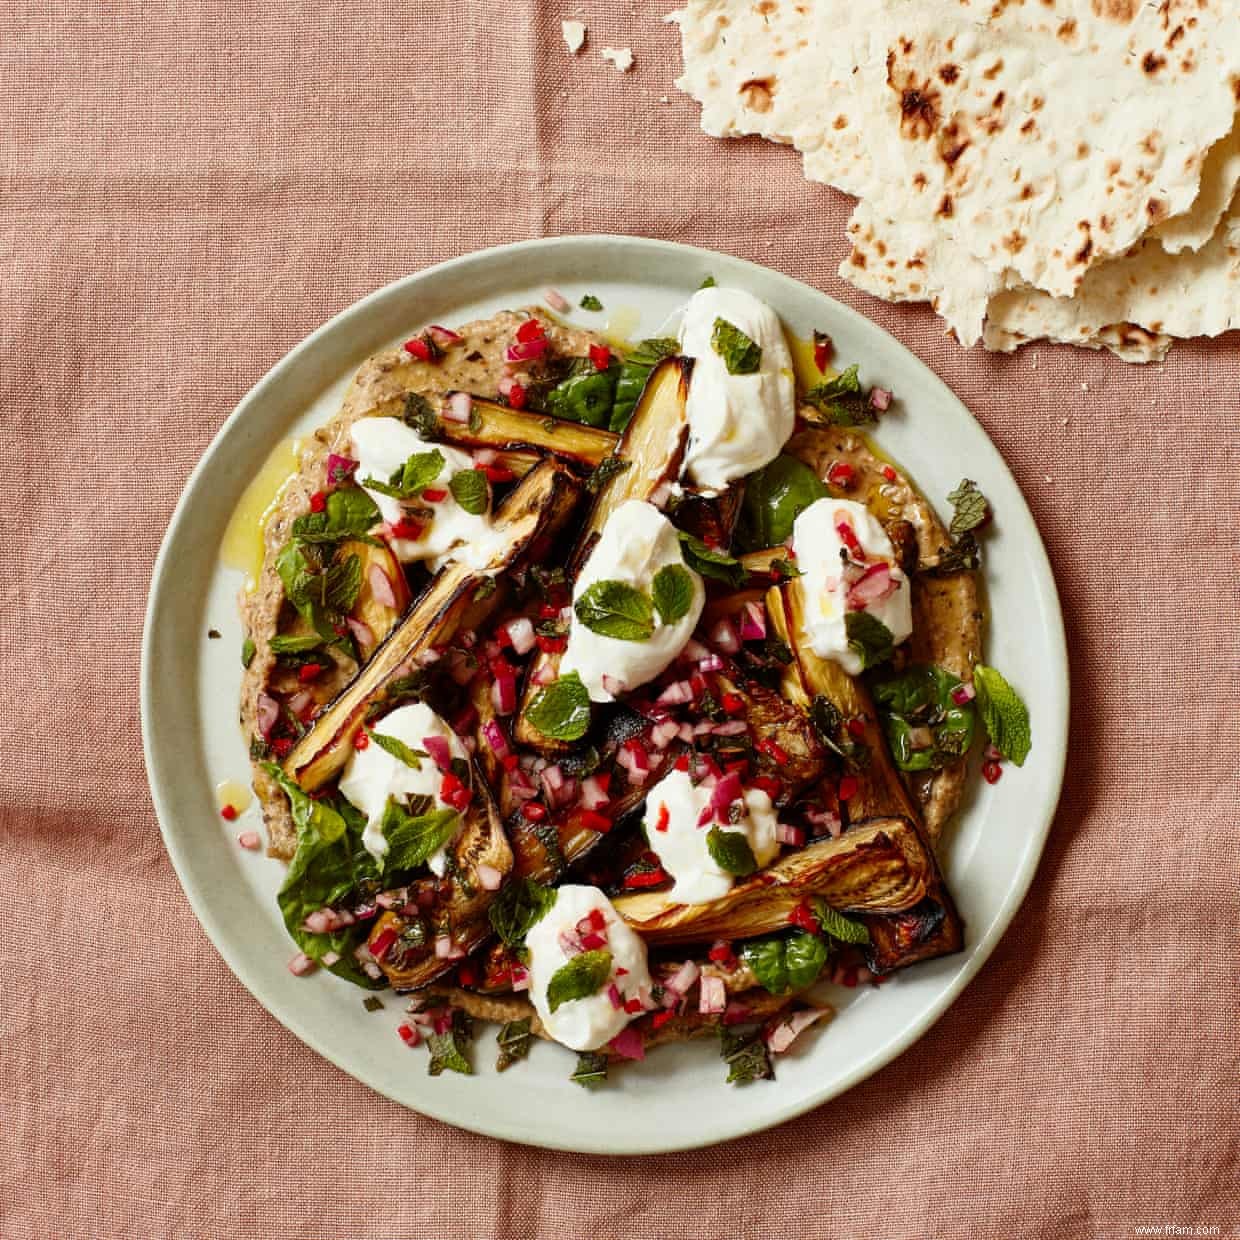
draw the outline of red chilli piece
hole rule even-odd
[[[481,466],[489,482],[493,484],[499,484],[514,481],[516,474],[505,466],[488,465]]]
[[[282,758],[287,756],[291,751],[293,747],[293,740],[289,737],[274,738],[270,743],[272,749],[276,756]]]
[[[777,765],[782,766],[788,763],[789,757],[786,751],[772,738],[764,737],[758,741],[756,747],[758,751],[770,757]]]
[[[982,767],[982,774],[987,783],[992,785],[998,782],[1002,774],[1002,768],[999,762],[992,760],[987,760]]]
[[[881,471],[883,476],[887,481],[892,483],[896,482],[898,477],[897,472],[891,465],[884,465]]]
[[[837,795],[839,801],[846,802],[854,798],[859,790],[859,781],[856,776],[850,774],[842,777],[838,786]]]
[[[404,349],[412,356],[418,360],[428,362],[432,360],[433,355],[430,343],[425,337],[416,337],[405,342]]]
[[[752,782],[754,787],[765,792],[774,801],[783,793],[783,787],[779,780],[769,776],[756,776]]]
[[[441,488],[428,488],[423,490],[422,494],[422,498],[428,502],[433,503],[438,503],[443,501],[448,496],[448,490]]]
[[[530,318],[521,323],[515,334],[518,341],[525,343],[544,338],[545,334],[545,328],[537,318]]]
[[[226,804],[220,810],[221,817],[228,821],[235,821],[238,816],[238,811],[236,807],[230,804]]]
[[[820,934],[821,928],[817,919],[806,902],[802,901],[792,911],[788,917],[789,923],[812,934]]]
[[[507,398],[510,407],[515,410],[520,410],[526,407],[527,399],[527,390],[521,385],[514,382],[508,391]]]
[[[612,820],[605,815],[593,810],[582,810],[578,816],[579,823],[586,829],[601,833],[606,833],[610,831],[613,825]]]
[[[714,943],[708,953],[708,958],[717,963],[730,967],[735,963],[736,959],[730,943],[720,940]]]
[[[625,889],[637,889],[657,886],[667,881],[669,876],[661,867],[652,870],[640,872],[626,876],[622,884]]]
[[[367,749],[370,743],[370,737],[363,727],[358,733],[354,739],[353,744],[355,750],[361,751]]]
[[[304,684],[309,683],[316,679],[324,671],[324,666],[316,662],[311,662],[303,665],[298,672],[298,678],[299,682]]]
[[[859,717],[853,717],[848,720],[846,726],[849,735],[856,739],[863,739],[866,733],[866,726],[864,720]]]
[[[745,705],[744,699],[735,693],[725,692],[722,696],[720,704],[725,713],[730,714],[744,713]]]
[[[640,1012],[644,1009],[640,998],[633,997],[624,1002],[623,1009],[627,1014],[635,1014]]]
[[[479,979],[477,969],[473,962],[464,962],[459,966],[457,975],[459,984],[464,987],[473,987],[477,985]]]
[[[841,540],[853,555],[861,555],[862,548],[850,521],[841,520],[836,523],[836,530]]]
[[[837,462],[831,466],[828,472],[828,481],[834,486],[840,489],[847,490],[853,486],[856,476],[856,470],[851,464],[844,462]]]
[[[604,371],[608,369],[611,359],[611,351],[607,346],[594,344],[589,347],[589,359],[598,371]]]
[[[674,769],[678,771],[687,772],[689,769],[689,757],[687,753],[682,753],[676,760],[674,764]]]
[[[403,1024],[398,1027],[397,1032],[402,1041],[408,1046],[412,1048],[417,1047],[422,1042],[422,1036],[419,1030],[407,1024]]]
[[[532,800],[527,800],[522,807],[522,813],[525,818],[532,822],[541,822],[546,819],[548,812],[547,807],[538,801]]]
[[[669,1021],[676,1015],[675,1009],[667,1009],[657,1012],[652,1016],[651,1023],[653,1029],[659,1029]]]
[[[390,533],[393,538],[414,541],[421,539],[425,527],[420,523],[408,518],[403,518],[390,526]]]
[[[654,829],[659,832],[667,832],[670,822],[670,811],[665,803],[660,806]]]
[[[317,491],[310,496],[310,508],[313,513],[320,513],[324,511],[326,506],[326,494],[322,491]]]

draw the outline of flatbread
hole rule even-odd
[[[721,134],[755,133],[796,144],[804,153],[806,175],[854,193],[886,220],[929,223],[983,263],[1001,284],[1025,283],[1059,296],[1070,296],[1092,265],[1126,252],[1151,227],[1191,209],[1207,151],[1231,131],[1240,93],[1240,45],[1235,0],[1166,0],[1156,7],[1133,0],[1076,0],[1055,6],[968,0],[953,5],[913,6],[902,0],[876,0],[864,5],[822,0],[810,7],[785,0],[695,0],[678,14],[687,69],[679,84],[703,103],[703,128]]]

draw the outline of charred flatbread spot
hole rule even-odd
[[[848,120],[846,116],[840,113],[835,119],[833,125],[834,129],[839,130],[847,128],[848,124]]]
[[[1157,55],[1152,51],[1148,51],[1142,59],[1142,68],[1145,73],[1151,75],[1156,74],[1166,63],[1166,59]]]
[[[1164,200],[1157,198],[1149,198],[1146,204],[1146,212],[1148,217],[1152,223],[1160,220],[1166,216],[1168,212],[1168,207]]]
[[[1140,148],[1146,153],[1152,156],[1157,155],[1159,148],[1159,135],[1157,131],[1153,131],[1145,136],[1139,143]]]
[[[1044,97],[1035,95],[1030,102],[1030,109],[1035,112],[1041,110],[1045,105],[1045,101]]]
[[[760,15],[766,16],[776,12],[778,7],[774,0],[760,0],[754,7],[754,11]]]
[[[1124,24],[1129,24],[1136,18],[1140,5],[1140,0],[1091,0],[1091,7],[1096,16]]]
[[[959,67],[952,63],[946,63],[939,68],[938,73],[939,78],[946,84],[950,85],[958,79],[960,72]]]
[[[746,107],[753,111],[765,113],[770,111],[776,84],[774,77],[750,79],[741,85],[739,92]]]
[[[1062,22],[1057,31],[1057,37],[1066,42],[1071,41],[1077,30],[1077,22],[1075,18],[1068,18]]]
[[[1075,262],[1082,264],[1087,262],[1093,250],[1093,244],[1088,221],[1081,221],[1078,226],[1085,234],[1084,242],[1073,256]]]
[[[1232,90],[1238,106],[1240,106],[1240,75],[1232,76],[1231,83]]]
[[[1111,159],[1106,166],[1106,174],[1110,177],[1117,176],[1121,169],[1122,165],[1120,159]]]
[[[1076,154],[1078,159],[1085,159],[1088,155],[1090,151],[1089,144],[1083,141],[1077,143]]]
[[[1170,34],[1167,39],[1166,45],[1168,49],[1172,48],[1185,35],[1185,28],[1183,24],[1178,24]]]
[[[1030,116],[1020,127],[1020,132],[1024,134],[1030,134],[1036,131],[1036,121]]]
[[[1004,62],[1002,58],[998,58],[989,68],[983,71],[983,77],[988,80],[993,80],[1004,69]]]
[[[854,249],[851,254],[849,260],[852,265],[864,269],[867,265],[865,256],[861,251]]]
[[[922,190],[927,186],[927,179],[924,173],[918,171],[913,178],[913,184],[915,189]]]
[[[1035,193],[1034,185],[1027,181],[1021,188],[1020,196],[1021,200],[1027,200],[1033,197]]]
[[[950,218],[954,212],[954,206],[952,196],[945,193],[940,202],[937,212],[938,215],[945,218]]]
[[[1004,246],[1011,254],[1018,254],[1024,247],[1026,243],[1025,237],[1018,230],[1014,230],[1002,239]]]
[[[900,128],[903,136],[910,139],[929,138],[934,134],[939,124],[938,94],[929,79],[919,80],[916,74],[908,70],[896,72],[895,53],[889,51],[887,59],[887,84],[899,95],[901,112]]]

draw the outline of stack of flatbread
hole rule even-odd
[[[963,344],[1008,351],[1037,338],[1108,349],[1131,361],[1164,357],[1173,338],[1218,334],[1240,326],[1240,0],[691,0],[672,17],[681,27],[685,70],[677,85],[701,103],[703,129],[714,136],[758,135],[799,149],[807,177],[833,185],[859,199],[847,228],[852,247],[840,274],[863,290],[892,301],[929,301]]]

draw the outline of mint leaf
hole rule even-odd
[[[336,641],[335,623],[355,604],[361,581],[361,565],[359,556],[350,555],[343,562],[323,565],[321,553],[293,538],[277,554],[276,567],[288,600],[325,641]]]
[[[540,920],[555,905],[557,891],[530,878],[521,878],[508,883],[499,893],[487,910],[492,929],[508,947],[521,947],[530,928]]]
[[[256,654],[256,644],[252,638],[246,637],[242,643],[241,652],[241,663],[243,667],[248,669]]]
[[[477,469],[465,469],[455,472],[449,482],[450,491],[461,508],[470,514],[479,515],[485,512],[489,505],[489,491],[485,472]]]
[[[305,514],[294,521],[291,530],[293,539],[306,543],[319,544],[337,542],[349,538],[364,538],[371,527],[381,519],[375,501],[360,488],[351,486],[334,490],[327,495],[323,512]]]
[[[383,862],[385,873],[417,867],[452,840],[456,833],[460,817],[456,810],[444,808],[412,816],[394,797],[389,797],[380,824],[380,828],[389,846]]]
[[[953,514],[949,529],[953,541],[957,540],[964,534],[979,527],[985,523],[989,509],[988,502],[972,480],[966,478],[946,497],[953,506]]]
[[[707,848],[712,859],[724,872],[740,877],[744,877],[753,874],[758,868],[752,849],[745,834],[739,831],[726,831],[715,825],[707,834]]]
[[[871,941],[868,928],[862,923],[848,917],[831,907],[820,897],[814,897],[811,902],[814,913],[825,935],[840,942],[851,944],[867,944]]]
[[[938,769],[950,764],[967,752],[972,744],[976,714],[974,702],[955,703],[950,694],[962,684],[960,680],[946,669],[932,665],[912,665],[898,675],[881,681],[872,687],[892,755],[899,770],[910,771]],[[934,744],[913,748],[914,728],[929,728]]]
[[[454,1020],[454,1027],[442,1034],[431,1034],[426,1038],[430,1054],[428,1073],[432,1076],[440,1075],[446,1069],[465,1075],[471,1075],[473,1070],[464,1053],[468,1040],[464,1033],[456,1029]]]
[[[426,452],[412,454],[399,469],[394,471],[387,482],[370,477],[362,479],[362,486],[399,500],[412,500],[420,497],[422,491],[438,478],[444,467],[444,457],[438,449],[432,449]]]
[[[718,285],[713,275],[708,275],[703,280],[699,286],[699,290],[715,287]]]
[[[748,572],[740,561],[727,553],[710,547],[703,541],[684,531],[677,531],[681,543],[682,555],[686,564],[702,576],[721,581],[738,589],[748,579]]]
[[[813,984],[819,975],[829,955],[828,943],[817,935],[798,930],[786,940],[785,947],[788,986],[792,991],[801,990]]]
[[[651,371],[658,362],[669,356],[675,356],[679,351],[679,342],[673,338],[649,338],[642,341],[624,357],[620,367],[609,428],[612,432],[621,433],[627,426]]]
[[[398,760],[414,770],[421,770],[421,759],[430,756],[424,751],[411,748],[407,744],[395,737],[369,730],[370,739]]]
[[[741,945],[739,953],[741,960],[750,968],[759,984],[771,994],[782,994],[788,989],[788,978],[785,945],[782,938],[772,937],[749,940]]]
[[[552,975],[548,983],[547,996],[549,1011],[554,1014],[564,1003],[577,1000],[598,993],[607,983],[611,975],[613,959],[610,951],[606,949],[596,949],[581,953],[571,958]]]
[[[729,374],[742,375],[756,373],[760,368],[762,353],[761,347],[737,326],[718,316],[714,321],[711,339],[711,347],[723,360]]]
[[[269,646],[272,652],[276,654],[293,654],[304,653],[321,647],[324,643],[324,639],[316,633],[293,635],[275,635],[270,639]]]
[[[496,1066],[496,1070],[501,1072],[514,1063],[527,1057],[532,1042],[531,1021],[527,1018],[511,1021],[504,1024],[497,1035],[497,1042],[499,1050]]]
[[[867,396],[862,390],[858,374],[858,366],[854,364],[833,378],[811,388],[805,395],[805,401],[823,417],[819,421],[839,426],[856,426],[877,423],[877,412],[870,406]]]
[[[794,521],[798,515],[816,501],[829,496],[829,490],[816,473],[796,457],[783,453],[746,479],[734,542],[741,551],[752,551],[780,546],[792,535]]]
[[[588,692],[577,673],[572,672],[541,688],[529,705],[526,713],[529,721],[542,735],[554,739],[569,741],[580,739],[588,729],[591,717],[591,705]]]
[[[324,575],[324,602],[327,607],[338,614],[348,613],[355,605],[361,584],[361,561],[358,555],[348,555],[344,561],[331,564]]]
[[[773,1079],[774,1072],[769,1053],[762,1035],[761,1027],[740,1028],[720,1024],[719,1029],[721,1058],[728,1066],[727,1084],[745,1084],[756,1080]]]
[[[687,569],[679,565],[667,565],[655,574],[652,584],[652,592],[654,608],[665,625],[670,625],[688,615],[694,599],[694,582]]]
[[[622,473],[631,467],[632,462],[622,457],[613,455],[602,459],[592,472],[586,482],[586,488],[592,494],[597,494],[616,476]]]
[[[991,740],[1003,756],[1018,766],[1022,766],[1031,749],[1031,727],[1028,709],[1014,689],[996,669],[975,663],[973,670],[973,681],[977,694],[977,705]]]
[[[604,310],[603,304],[598,297],[592,294],[586,294],[582,298],[579,304],[582,309],[595,312]]]
[[[890,630],[879,620],[865,611],[846,612],[845,623],[848,645],[861,658],[863,670],[880,664],[891,658],[894,648],[893,636]]]
[[[411,391],[405,393],[401,417],[405,424],[415,431],[423,440],[434,440],[440,432],[440,421],[429,400],[420,393]]]
[[[598,581],[588,587],[574,603],[574,611],[579,622],[594,632],[616,639],[632,641],[644,641],[652,635],[654,627],[651,599],[645,593],[626,583],[612,580]]]
[[[769,569],[773,577],[780,580],[791,580],[804,575],[802,571],[790,560],[786,558],[777,558],[770,561]]]
[[[606,1082],[608,1070],[608,1060],[605,1054],[598,1052],[580,1052],[576,1067],[570,1078],[571,1081],[589,1089],[597,1088]]]

